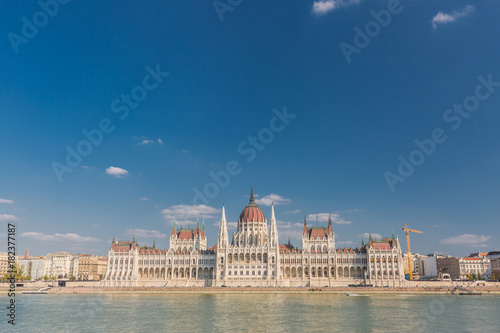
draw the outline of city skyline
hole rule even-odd
[[[270,204],[274,201],[280,241],[300,246],[301,227],[305,213],[309,226],[325,226],[331,213],[338,247],[358,247],[365,232],[390,237],[393,230],[407,251],[401,228],[406,224],[425,233],[412,237],[412,252],[464,256],[473,252],[498,250],[499,237],[500,155],[498,126],[500,103],[499,45],[493,37],[500,31],[497,20],[500,4],[492,1],[471,4],[467,1],[428,3],[416,1],[323,1],[292,3],[282,1],[260,4],[244,2],[225,10],[212,3],[153,3],[143,6],[115,1],[82,4],[70,1],[49,10],[35,2],[28,4],[12,2],[1,5],[4,23],[0,96],[4,102],[0,127],[0,223],[16,223],[18,252],[39,255],[59,251],[106,255],[112,238],[131,240],[167,248],[174,217],[186,223],[191,217],[191,229],[204,218],[209,246],[215,245],[221,209],[224,203],[230,232],[247,202],[250,188],[253,183],[257,201],[269,221]],[[6,248],[6,229],[0,230],[0,247]],[[46,12],[47,23],[36,21]]]

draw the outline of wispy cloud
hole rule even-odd
[[[449,245],[466,245],[474,247],[483,247],[487,246],[486,243],[490,240],[491,236],[480,235],[472,234],[463,234],[461,235],[455,236],[443,239],[440,242],[440,244]]]
[[[161,138],[153,139],[148,139],[144,136],[134,136],[133,138],[137,140],[139,140],[141,141],[136,144],[139,145],[149,145],[156,144],[163,145],[163,142]]]
[[[317,214],[310,214],[307,216],[307,220],[316,222],[316,218],[319,222],[327,222],[329,218],[330,213],[319,213]],[[331,215],[332,223],[339,224],[350,224],[353,222],[345,220],[337,213],[331,213]]]
[[[73,233],[69,233],[63,234],[58,233],[51,235],[38,232],[25,232],[19,236],[26,238],[30,238],[36,240],[48,242],[97,242],[101,240],[93,237],[89,237],[81,236],[77,234]]]
[[[0,214],[0,222],[5,222],[18,221],[18,218],[16,216],[7,214]]]
[[[384,237],[383,236],[377,233],[373,233],[371,234],[372,238],[380,239]],[[370,233],[366,233],[358,235],[358,237],[366,239],[370,238],[369,237]]]
[[[297,210],[287,211],[286,211],[282,214],[296,214],[302,211],[298,209]]]
[[[108,174],[116,177],[119,178],[123,177],[129,174],[130,173],[126,170],[118,167],[116,167],[111,166],[106,169],[106,173]]]
[[[271,206],[272,202],[275,205],[279,205],[288,203],[292,200],[283,197],[277,194],[270,194],[265,196],[260,199],[255,200],[256,203],[262,205],[267,206]]]
[[[93,228],[96,228],[100,226],[98,224],[94,224],[90,226]]]
[[[5,199],[0,199],[0,203],[7,204],[13,204],[14,202],[13,200]]]
[[[339,245],[352,245],[355,243],[352,241],[337,241],[336,244]]]
[[[322,0],[318,1],[314,1],[312,9],[312,12],[318,16],[323,15],[333,10],[343,7],[347,7],[356,4],[357,4],[362,0]]]
[[[147,201],[150,199],[146,197],[143,197],[139,199],[142,201]]]
[[[301,223],[292,222],[284,221],[278,221],[280,220],[276,221],[278,229],[278,233],[281,239],[286,240],[290,237],[292,239],[297,240],[301,239],[303,230],[303,224]]]
[[[161,213],[165,219],[171,221],[175,218],[177,220],[185,220],[188,218],[198,218],[196,217],[205,218],[214,218],[214,215],[220,211],[216,208],[204,205],[184,205],[175,205],[161,211]]]
[[[474,11],[474,6],[470,5],[465,6],[465,7],[458,11],[454,11],[450,13],[447,13],[440,11],[433,17],[432,22],[433,28],[436,29],[438,25],[441,25],[450,23],[456,21],[457,19],[465,17]]]
[[[156,230],[135,229],[128,229],[125,231],[125,235],[132,236],[136,235],[135,236],[139,238],[165,238],[167,234],[164,234]]]

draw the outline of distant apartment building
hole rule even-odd
[[[460,274],[460,279],[467,279],[467,275],[472,274],[476,276],[480,275],[485,278],[489,277],[491,270],[491,266],[490,259],[485,257],[484,258],[476,257],[472,258],[468,257],[468,258],[459,258]]]
[[[45,257],[33,257],[35,258],[23,259],[19,259],[18,262],[19,267],[22,267],[25,277],[31,277],[32,282],[33,281],[41,279],[46,275],[47,263]]]
[[[438,271],[445,273],[449,273],[452,279],[457,280],[465,280],[472,274],[476,276],[480,275],[485,278],[488,278],[491,272],[491,263],[489,258],[476,256],[477,257],[464,257],[458,258],[454,257],[438,258],[437,261]]]
[[[412,261],[412,274],[415,279],[421,276],[421,261],[420,257],[423,257],[417,253],[415,253],[411,255]],[[405,275],[409,275],[408,257],[407,253],[403,253],[403,263],[404,273]]]
[[[9,257],[8,252],[0,252],[0,277],[2,277],[9,272]],[[22,256],[16,255],[15,256],[14,262],[18,264],[18,260],[22,258]]]
[[[106,271],[107,265],[107,257],[103,257],[95,256],[88,254],[79,254],[78,273],[78,279],[87,280],[101,280],[103,276]]]
[[[448,257],[441,258],[437,258],[437,268],[438,272],[451,274],[450,275],[451,279],[456,280],[460,279],[460,274],[459,259],[455,257],[448,256]]]
[[[487,253],[486,258],[490,259],[491,267],[491,273],[490,275],[493,279],[498,280],[500,279],[500,251],[491,251]]]
[[[429,255],[425,256],[420,256],[419,260],[420,276],[425,277],[436,277],[438,276],[437,265],[437,257],[434,255]]]
[[[78,273],[78,269],[79,257],[64,251],[60,251],[55,253],[49,253],[46,258],[46,265],[47,263],[46,274],[50,277],[55,277],[59,279],[68,279],[72,277],[77,277]]]
[[[9,267],[8,258],[8,253],[6,252],[0,252],[0,276],[4,276],[8,271]]]

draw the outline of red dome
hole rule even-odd
[[[259,208],[257,204],[255,204],[253,193],[253,186],[252,188],[250,198],[250,202],[243,210],[240,215],[239,221],[240,220],[241,221],[248,222],[246,221],[253,222],[265,222],[265,218],[263,213],[261,209]]]

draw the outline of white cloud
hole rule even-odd
[[[5,222],[16,221],[19,219],[16,216],[7,214],[0,214],[0,222]]]
[[[478,235],[472,234],[464,234],[460,235],[443,239],[440,242],[440,244],[451,245],[459,245],[480,246],[486,246],[486,242],[490,241],[491,236]]]
[[[188,218],[213,218],[214,214],[220,211],[216,208],[204,205],[175,205],[161,211],[164,218],[172,222],[174,218],[179,221],[184,220]]]
[[[282,214],[296,214],[302,211],[298,209],[296,210],[290,211],[286,211]]]
[[[100,226],[98,224],[94,224],[90,226],[93,228],[96,228]]]
[[[147,139],[147,137],[143,136],[134,136],[133,138],[138,140],[142,140],[136,145],[147,145],[156,144],[162,145],[163,143],[162,139],[159,138],[155,139]]]
[[[260,199],[255,200],[256,203],[259,204],[266,206],[270,206],[274,201],[274,205],[277,205],[289,203],[291,200],[276,194],[270,194],[266,196],[265,196]]]
[[[14,202],[13,200],[5,199],[0,199],[0,203],[7,204],[13,204]]]
[[[319,1],[314,1],[312,9],[313,13],[319,16],[319,15],[323,15],[333,10],[337,9],[341,7],[346,7],[350,6],[354,4],[358,4],[361,0],[321,0]]]
[[[77,234],[73,233],[60,234],[58,233],[51,235],[46,234],[37,232],[25,232],[19,236],[26,238],[30,238],[36,240],[51,242],[97,242],[101,240],[93,237],[89,237],[81,236]]]
[[[467,16],[469,14],[474,11],[474,6],[470,5],[467,5],[462,9],[458,11],[454,11],[450,13],[445,13],[441,11],[440,11],[434,16],[432,20],[432,24],[434,29],[440,24],[447,24],[455,21],[460,18]]]
[[[303,230],[303,224],[301,223],[296,223],[284,221],[279,221],[278,219],[277,224],[279,237],[283,239],[288,239],[288,237],[292,238],[293,239],[301,239]]]
[[[347,213],[348,214],[362,211],[362,209],[350,209],[345,211],[341,212],[343,213]]]
[[[125,232],[126,235],[139,237],[142,238],[165,238],[167,234],[164,234],[156,230],[135,229],[127,229]]]
[[[316,214],[310,214],[306,217],[308,221],[316,222],[317,217],[319,222],[327,222],[329,218],[330,213],[320,213]],[[339,214],[335,213],[331,213],[331,215],[332,223],[337,224],[350,224],[353,222],[345,220],[341,218]]]
[[[381,235],[376,233],[372,233],[371,235],[373,239],[380,239],[384,237]],[[368,240],[370,235],[369,233],[365,233],[358,236],[361,238],[365,238],[364,239]]]
[[[336,244],[339,245],[352,245],[355,243],[352,241],[337,241]]]
[[[116,167],[111,166],[106,169],[106,173],[113,176],[120,178],[125,176],[129,174],[127,170],[117,167]]]
[[[139,199],[143,201],[147,201],[150,199],[146,197],[142,197],[142,198]]]

